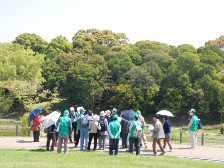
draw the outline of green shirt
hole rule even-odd
[[[136,128],[136,124],[141,126],[142,128],[142,123],[138,120],[134,121],[132,121],[129,128],[130,136],[130,137],[135,138],[137,138],[134,136],[134,132]]]
[[[111,135],[115,137],[115,139],[120,139],[121,125],[117,120],[114,120],[110,122],[108,128],[109,135],[109,139],[113,139],[111,137]]]
[[[62,116],[64,117],[60,117],[59,122],[60,126],[59,124],[59,135],[62,135],[69,136],[70,132],[71,124],[71,119],[67,116]]]
[[[198,130],[198,125],[199,121],[197,116],[195,114],[193,117],[192,115],[193,122],[191,126],[190,127],[190,131],[194,132]]]

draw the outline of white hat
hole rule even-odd
[[[100,114],[100,116],[105,116],[105,112],[103,111],[101,111]]]
[[[70,107],[70,111],[74,111],[74,107]]]

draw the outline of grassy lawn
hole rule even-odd
[[[104,167],[102,168],[125,167],[130,168],[134,167],[137,168],[141,167],[173,168],[209,168],[213,167],[218,168],[223,168],[224,164],[222,163],[218,163],[206,161],[202,161],[186,159],[177,158],[168,156],[138,156],[130,154],[125,154],[121,153],[117,156],[109,156],[107,152],[86,152],[72,151],[68,154],[58,154],[55,152],[48,152],[44,150],[36,150],[30,151],[23,149],[19,150],[0,150],[0,166],[5,168],[14,167],[28,168],[33,167],[39,167],[43,168],[50,167],[84,167],[97,168]]]

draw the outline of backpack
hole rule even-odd
[[[82,128],[87,128],[89,125],[89,120],[87,116],[84,116],[81,120],[81,124],[80,124]]]
[[[142,134],[142,126],[141,128],[140,124],[137,124],[135,121],[134,123],[136,127],[134,131],[134,137],[139,138],[141,138]]]
[[[99,125],[100,123],[101,131],[100,129],[101,132],[106,131],[107,131],[107,127],[106,122],[105,120],[107,119],[101,118],[100,117]]]
[[[202,129],[202,124],[200,119],[198,119],[198,129]]]

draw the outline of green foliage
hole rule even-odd
[[[30,129],[29,125],[30,125],[28,122],[28,118],[30,113],[25,113],[24,115],[20,117],[20,122],[21,122],[20,126],[22,127],[21,132],[23,136],[29,136],[30,134]]]

